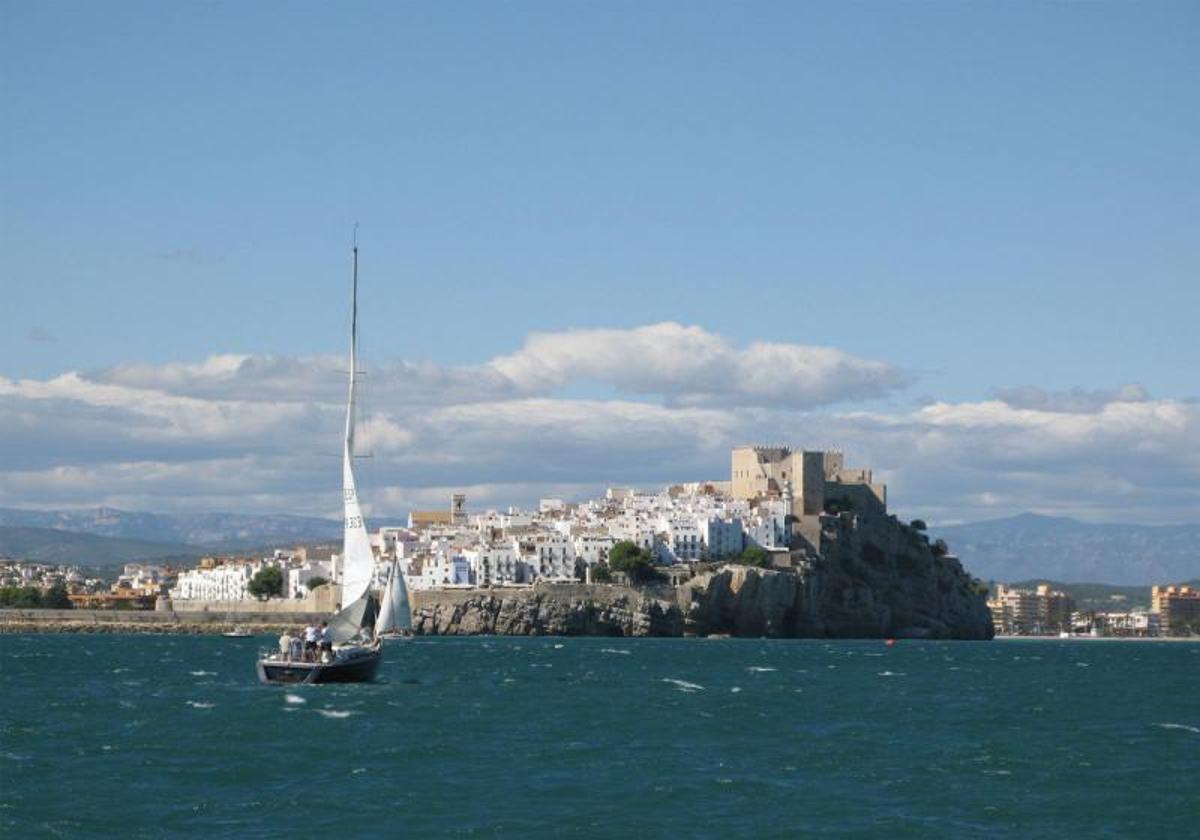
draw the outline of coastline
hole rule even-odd
[[[297,613],[288,615],[253,613],[231,613],[216,617],[209,614],[186,615],[156,612],[126,612],[71,610],[26,610],[0,609],[0,634],[105,634],[222,635],[235,629],[248,631],[255,636],[278,635],[326,616],[322,614]],[[1200,644],[1200,637],[1073,636],[1069,637],[996,635],[993,640],[1005,642],[1121,642],[1152,643],[1163,642]],[[728,638],[729,634],[718,633],[709,635],[681,634],[682,638]],[[531,635],[527,634],[489,633],[479,635]],[[792,638],[833,638],[821,636]],[[557,635],[551,633],[533,635]]]
[[[1145,636],[1073,636],[1065,637],[1046,635],[1042,636],[998,635],[994,637],[994,641],[1044,641],[1077,642],[1163,642],[1200,643],[1200,637],[1160,636],[1151,637]]]

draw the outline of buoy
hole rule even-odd
[[[896,641],[897,640],[890,638],[884,640],[886,646],[891,647],[895,645]]]

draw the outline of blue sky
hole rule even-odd
[[[876,389],[828,390],[786,415],[732,420],[726,435],[847,442],[908,488],[912,508],[954,520],[988,512],[924,489],[876,428],[857,432],[848,416],[868,412],[890,430],[927,404],[983,405],[1019,391],[1010,408],[1051,407],[1063,391],[1103,408],[1120,386],[1140,386],[1134,405],[1183,412],[1168,423],[1171,437],[1108,438],[1124,421],[1078,430],[1069,415],[1053,434],[1146,452],[1189,465],[1168,483],[1186,487],[1194,480],[1200,280],[1199,9],[1195,4],[926,4],[664,3],[48,4],[0,2],[0,283],[0,375],[12,383],[50,383],[75,370],[94,383],[115,367],[199,364],[212,355],[306,359],[344,352],[347,247],[353,222],[361,222],[367,359],[382,366],[422,362],[441,371],[470,371],[522,350],[531,334],[682,323],[744,350],[755,342],[827,347],[890,367]],[[60,481],[26,493],[54,469],[146,464],[199,467],[234,453],[108,445],[102,430],[82,425],[64,443],[31,430],[0,503],[39,505],[102,502],[230,506],[246,488],[113,496]],[[636,383],[618,369],[575,364],[496,399],[547,399],[568,415],[585,399],[615,405],[736,404],[662,378]],[[1036,509],[1100,518],[1143,515],[1163,504],[1139,484],[1124,506],[1100,499],[1078,506],[1043,484],[987,490],[988,464],[973,464],[964,497],[1008,499],[996,512]],[[443,482],[430,458],[416,484],[396,484],[396,506],[471,479],[468,470]],[[535,470],[494,493],[521,501],[567,479]],[[409,438],[396,464],[412,464],[424,439],[383,393],[384,411]],[[55,410],[114,410],[121,398],[56,394]],[[1130,467],[1079,455],[1076,479],[1131,475]],[[180,388],[178,376],[128,395],[119,410],[145,414],[151,393]],[[1176,499],[1162,521],[1200,519],[1200,498]],[[14,418],[50,400],[10,384]],[[670,479],[688,455],[642,476],[643,452],[627,461],[636,478]],[[567,485],[587,487],[611,478],[583,463]],[[559,444],[568,455],[588,443],[566,432]],[[1032,464],[1008,464],[1018,485]],[[261,507],[294,504],[268,492]],[[1054,484],[1059,465],[1031,480]]]

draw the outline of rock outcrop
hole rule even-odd
[[[790,570],[768,570],[730,564],[701,574],[678,587],[656,586],[640,589],[621,586],[552,585],[520,590],[414,593],[414,631],[419,634],[464,635],[484,634],[542,635],[666,636],[726,634],[737,636],[874,638],[895,637],[990,639],[993,634],[992,620],[981,591],[955,558],[935,555],[925,536],[890,517],[867,518],[846,514],[822,518],[821,555]]]
[[[413,629],[415,633],[429,635],[476,635],[481,634],[524,635],[655,636],[679,636],[683,629],[682,614],[668,586],[665,598],[655,596],[655,592],[641,591],[626,587],[556,585],[523,590],[513,589],[466,593],[414,593]]]

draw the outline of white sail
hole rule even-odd
[[[379,615],[375,627],[376,636],[411,629],[411,611],[406,584],[398,560],[393,560],[389,573],[387,585],[381,602]]]
[[[345,429],[343,461],[344,531],[342,562],[342,589],[341,608],[330,621],[330,628],[335,641],[345,641],[358,634],[364,624],[364,617],[370,607],[370,587],[374,573],[375,561],[359,503],[353,469],[355,422],[355,392],[357,363],[357,246],[353,251],[353,283],[349,389]]]

